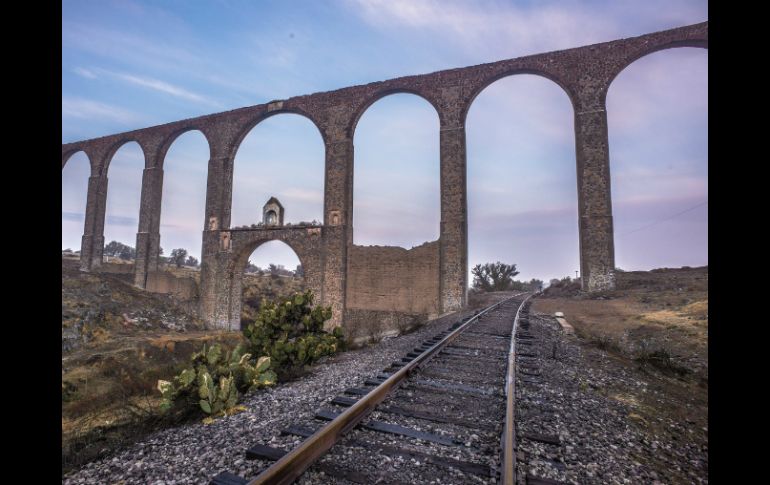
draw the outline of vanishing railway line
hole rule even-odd
[[[289,484],[302,477],[314,483],[395,483],[495,483],[516,484],[516,445],[514,419],[515,350],[518,340],[529,343],[528,323],[519,321],[531,295],[518,294],[458,322],[449,329],[434,336],[377,375],[365,380],[360,387],[349,388],[315,413],[314,423],[298,423],[285,429],[267,445],[257,444],[246,450],[246,458],[258,460],[264,468],[258,476],[250,479],[224,472],[214,477],[210,483],[216,485]],[[305,439],[295,446],[299,438]]]

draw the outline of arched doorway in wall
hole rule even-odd
[[[126,273],[132,273],[136,254],[136,239],[141,202],[142,177],[145,166],[145,155],[139,144],[135,142],[127,142],[116,151],[109,162],[107,175],[108,179],[104,228],[105,249],[103,255],[103,261],[112,265],[102,267],[103,271]]]
[[[280,113],[261,121],[246,135],[239,147],[234,161],[231,221],[230,228],[255,225],[263,222],[263,207],[271,197],[277,198],[285,209],[284,222],[295,225],[302,222],[323,222],[325,158],[325,146],[319,130],[307,117],[291,113]]]
[[[62,171],[62,243],[63,259],[75,260],[79,259],[82,239],[84,231],[88,186],[89,178],[91,174],[91,168],[89,160],[85,152],[79,151],[68,158]],[[63,254],[68,248],[72,254]]]
[[[279,240],[273,240],[260,243],[245,259],[246,263],[239,262],[240,271],[242,272],[241,287],[242,304],[241,309],[241,327],[253,322],[264,298],[270,300],[288,296],[307,289],[303,268],[299,257],[289,245]]]
[[[575,277],[574,271],[579,268],[578,206],[575,155],[573,107],[565,91],[551,80],[535,75],[518,74],[500,79],[485,88],[473,102],[466,117],[468,206],[469,272],[477,264],[500,262],[514,264],[519,272],[514,279],[526,282],[536,279],[548,283],[552,278]],[[472,288],[474,278],[470,273],[468,281]]]
[[[626,270],[647,270],[663,267],[700,266],[708,264],[708,159],[707,145],[708,125],[708,51],[700,48],[676,48],[652,53],[632,63],[614,79],[608,90],[607,107],[616,267]]]
[[[201,256],[202,232],[204,227],[208,164],[210,153],[208,142],[200,131],[193,130],[184,133],[174,140],[166,154],[163,163],[163,181],[160,226],[160,246],[163,250],[161,257],[169,257],[174,249],[186,249],[188,257],[183,268],[188,271],[199,271]]]
[[[386,96],[376,101],[361,115],[354,132],[355,154],[354,158],[353,211],[354,243],[360,245],[400,246],[407,249],[439,238],[440,224],[440,190],[439,119],[435,108],[423,98],[413,94],[399,93]]]

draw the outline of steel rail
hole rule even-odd
[[[509,352],[505,391],[506,397],[506,413],[501,441],[502,454],[501,465],[501,485],[514,485],[516,480],[516,459],[515,452],[516,444],[515,421],[515,369],[516,333],[520,317],[521,310],[530,298],[536,295],[534,293],[523,300],[517,310],[512,326],[511,343]]]
[[[475,315],[392,375],[336,418],[325,425],[305,440],[296,448],[281,458],[248,483],[248,485],[288,485],[304,473],[315,461],[326,453],[338,441],[361,421],[379,404],[408,376],[426,362],[482,316],[522,294],[520,293],[492,305]]]

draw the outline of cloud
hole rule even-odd
[[[490,1],[486,2],[454,0],[344,0],[345,4],[370,25],[395,35],[404,30],[423,33],[477,57],[479,52],[485,52],[493,60],[585,45],[646,33],[654,29],[661,30],[706,20],[706,9],[701,2],[679,2],[675,4],[661,0],[650,2],[654,5],[630,5],[626,2],[597,2],[590,6],[578,1],[538,2],[522,5]]]
[[[72,70],[76,73],[76,74],[82,77],[89,79],[96,79],[98,78],[96,74],[89,70],[81,67],[77,67]]]
[[[85,214],[81,212],[68,212],[62,211],[62,220],[65,221],[71,221],[80,222],[84,221],[85,217]]]
[[[494,56],[506,58],[549,49],[566,48],[612,38],[617,34],[617,29],[603,23],[584,8],[579,9],[549,6],[533,9],[487,2],[483,7],[476,3],[459,1],[417,0],[348,0],[348,4],[366,21],[375,27],[388,30],[402,28],[425,31],[470,52],[494,52]],[[517,52],[511,52],[514,45]]]
[[[136,227],[138,224],[138,220],[133,217],[122,216],[108,215],[106,217],[106,223],[117,226],[132,226]]]
[[[140,116],[133,112],[113,105],[85,99],[81,98],[67,97],[62,97],[62,117],[93,120],[103,120],[116,122],[122,124],[135,124],[141,121]]]
[[[111,61],[118,60],[128,63],[167,70],[182,63],[189,64],[200,64],[200,59],[190,53],[191,49],[178,48],[156,38],[150,38],[128,34],[98,27],[65,21],[62,25],[62,35],[63,49],[76,49],[98,55]]]
[[[115,73],[115,76],[127,82],[140,86],[149,88],[156,91],[184,99],[216,107],[221,107],[222,105],[201,95],[194,93],[183,88],[160,80],[150,78],[146,78],[128,74]]]
[[[283,190],[282,193],[288,198],[300,201],[308,202],[319,203],[323,202],[323,192],[318,190],[311,190],[299,188],[294,187]]]

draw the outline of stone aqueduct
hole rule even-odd
[[[392,322],[405,315],[438,315],[464,307],[468,283],[465,119],[472,101],[486,86],[503,77],[522,73],[540,75],[558,84],[568,94],[574,109],[574,117],[579,213],[580,260],[583,290],[593,291],[614,287],[614,249],[610,186],[606,95],[611,82],[627,65],[648,54],[673,47],[708,47],[708,22],[621,40],[421,75],[410,76],[293,98],[62,145],[62,170],[73,153],[84,151],[91,164],[80,264],[81,271],[99,271],[102,261],[109,161],[124,143],[138,142],[145,156],[134,274],[134,285],[145,289],[149,274],[158,271],[159,231],[164,157],[177,136],[194,129],[204,133],[210,148],[201,265],[200,314],[212,327],[240,328],[241,276],[250,252],[267,240],[281,240],[294,249],[304,266],[308,285],[333,312],[333,324],[358,325],[377,319]],[[367,108],[385,95],[405,92],[421,96],[436,109],[440,122],[440,239],[409,250],[393,247],[363,247],[353,245],[353,182],[354,154],[353,137],[357,122]],[[309,118],[321,133],[325,146],[324,218],[320,226],[243,229],[230,229],[233,164],[236,152],[245,135],[262,120],[280,113],[295,113]]]

